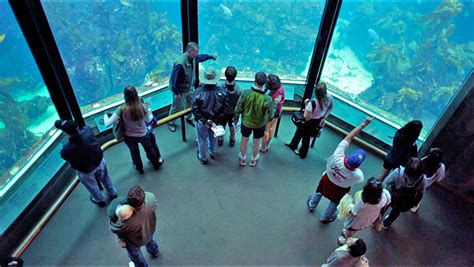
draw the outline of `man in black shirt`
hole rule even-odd
[[[69,135],[69,140],[63,147],[61,151],[61,157],[65,160],[70,163],[71,167],[76,171],[81,182],[90,193],[90,200],[102,208],[106,205],[105,200],[100,189],[97,182],[101,182],[104,186],[109,196],[113,199],[117,197],[116,190],[107,171],[106,165],[103,157],[103,153],[95,136],[89,126],[86,126],[79,129],[76,123],[70,120],[57,120],[55,123],[55,127],[62,130]]]

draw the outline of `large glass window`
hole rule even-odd
[[[122,98],[123,89],[127,84],[131,84],[142,90],[168,82],[169,76],[176,56],[182,53],[180,4],[178,0],[170,1],[117,1],[113,2],[93,1],[41,1],[47,16],[77,98],[82,110],[87,111],[115,101]]]
[[[219,58],[214,62],[208,62],[204,64],[214,64],[216,68],[222,69],[230,65],[234,65],[239,72],[238,77],[244,77],[253,78],[256,71],[263,71],[276,74],[285,79],[298,79],[305,80],[324,8],[325,1],[285,1],[203,1],[198,3],[200,53],[216,54]]]
[[[405,1],[389,2],[344,1],[341,10],[323,72],[322,78],[334,92],[393,123],[394,127],[400,126],[413,119],[423,120],[424,126],[422,137],[426,136],[459,88],[474,65],[474,32],[471,27],[474,23],[474,3],[470,1]],[[380,139],[394,132],[377,132]],[[351,113],[346,113],[344,120],[351,121]]]
[[[0,234],[19,213],[17,209],[21,211],[36,195],[42,187],[30,187],[24,174],[30,164],[37,160],[40,150],[46,146],[50,137],[55,132],[51,129],[58,116],[50,99],[48,91],[43,81],[28,47],[9,5],[6,1],[1,1],[0,6],[0,133],[0,213]],[[19,185],[28,193],[24,195],[13,196],[18,191]],[[41,177],[34,177],[37,184]]]

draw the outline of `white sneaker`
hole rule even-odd
[[[257,165],[257,161],[259,160],[259,154],[257,154],[255,158],[253,156],[251,157],[250,166],[253,167]]]
[[[239,160],[239,164],[242,166],[246,166],[246,156],[241,156],[243,155],[239,152],[238,156]]]
[[[135,265],[131,260],[128,265],[130,267],[135,267]]]

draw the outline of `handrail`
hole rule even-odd
[[[42,216],[38,223],[23,240],[14,252],[13,257],[21,257],[26,250],[31,244],[45,226],[64,203],[74,190],[79,183],[79,177],[76,175],[66,189],[53,204],[49,210]],[[183,110],[159,120],[154,127],[158,127],[169,122],[185,115],[192,111],[189,107],[188,109]],[[356,142],[373,151],[380,156],[385,156],[385,152],[357,137],[353,138]],[[115,139],[114,139],[105,143],[101,146],[101,150],[105,151],[114,145],[120,143]],[[329,122],[325,122],[329,127],[341,133],[347,134],[348,132],[337,126]],[[283,107],[282,112],[294,112],[300,110],[300,108],[288,107]]]
[[[53,204],[49,210],[44,214],[36,225],[24,239],[13,253],[14,257],[21,257],[26,250],[41,231],[49,221],[64,203],[79,183],[79,179],[77,175],[76,175],[66,189]],[[185,115],[191,112],[191,108],[188,108],[171,115],[159,120],[154,127],[158,127]],[[114,139],[102,144],[101,149],[105,151],[114,145],[120,143],[120,142]]]

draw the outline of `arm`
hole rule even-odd
[[[217,58],[217,56],[210,55],[206,54],[199,54],[196,59],[199,62],[204,62],[210,59],[216,60]]]
[[[170,82],[171,89],[174,94],[178,94],[178,87],[177,89],[178,82],[178,78],[181,78],[183,74],[183,70],[181,64],[175,64],[172,71]]]
[[[104,124],[107,128],[108,127],[114,124],[119,118],[119,116],[118,115],[114,113],[113,115],[109,117],[107,114],[104,114],[104,119],[103,117]]]
[[[201,105],[202,105],[200,97],[200,95],[196,95],[193,102],[192,107],[192,112],[194,116],[194,118],[198,121],[202,118]]]
[[[308,99],[307,98],[304,102],[305,106],[304,117],[306,121],[309,121],[311,119],[311,115],[313,111],[312,109],[312,105],[310,106],[311,110],[312,111],[308,111],[308,103],[311,101]]]
[[[239,117],[243,110],[244,103],[243,99],[244,97],[244,93],[242,93],[239,97],[238,101],[237,102],[234,114],[235,118],[234,122],[235,121],[237,121]]]
[[[333,109],[333,105],[332,98],[330,98],[330,101],[329,106],[326,112],[321,120],[320,125],[322,127],[324,125],[325,121],[329,116]]]
[[[266,112],[268,116],[269,121],[273,119],[275,115],[276,110],[276,106],[274,102],[273,103],[273,98],[272,100],[270,96],[270,98],[271,100],[267,102],[267,110]]]
[[[153,112],[152,114],[151,109],[147,108],[145,108],[146,113],[145,114],[145,120],[148,124],[149,123],[152,121],[153,117]]]
[[[363,123],[362,123],[357,127],[352,130],[344,139],[345,140],[350,143],[356,135],[358,135],[362,130],[363,129],[375,118],[372,117],[367,117],[364,121]]]

